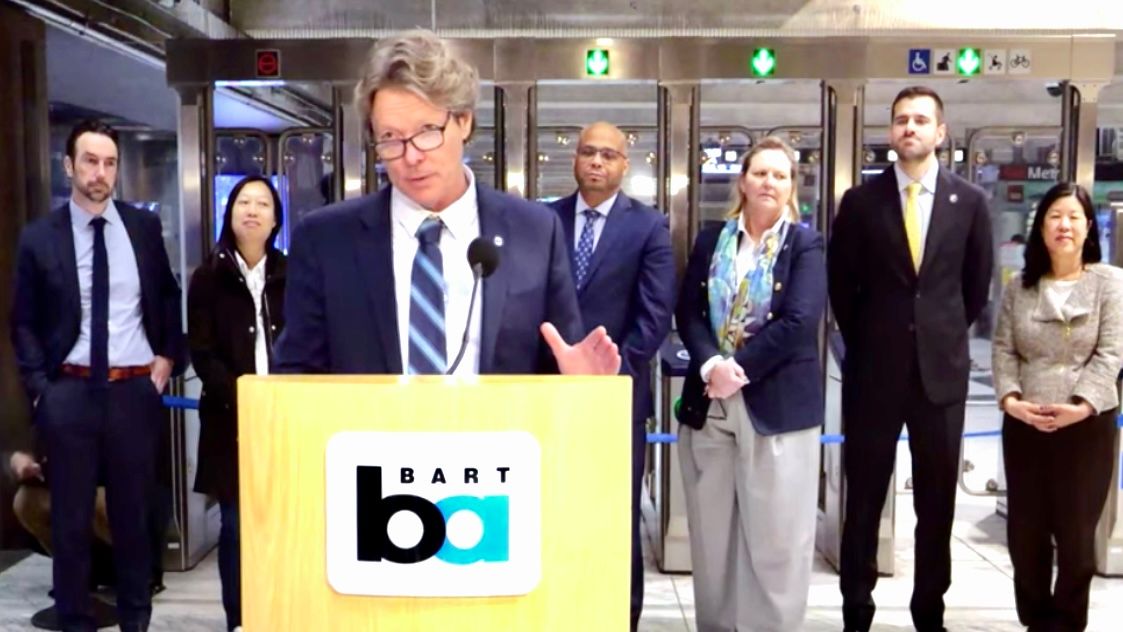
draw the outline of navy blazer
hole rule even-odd
[[[821,425],[824,417],[823,379],[818,344],[818,329],[827,298],[823,237],[816,231],[794,223],[789,228],[773,271],[773,291],[769,321],[733,355],[750,382],[741,390],[755,429],[762,436],[806,429]],[[700,375],[701,365],[714,355],[721,355],[709,319],[708,285],[710,264],[722,227],[717,225],[699,234],[689,260],[676,312],[679,333],[691,357],[683,390],[679,420],[698,429],[704,425],[709,404]]]
[[[617,342],[622,357],[621,374],[630,375],[633,381],[633,420],[645,420],[654,414],[650,362],[669,333],[675,294],[676,274],[667,220],[661,213],[632,199],[620,191],[607,218],[588,269],[585,283],[578,291],[578,300],[585,329],[589,331],[603,325],[612,339]],[[567,253],[573,258],[577,193],[550,204],[560,216],[566,235]]]
[[[283,373],[403,374],[398,327],[392,249],[390,186],[374,194],[341,202],[312,213],[298,225],[292,236],[285,301],[285,329],[274,349],[274,370]],[[476,184],[480,235],[501,243],[499,266],[482,284],[481,323],[480,374],[530,374],[558,372],[556,363],[538,328],[542,322],[552,322],[567,342],[579,342],[583,331],[560,221],[555,214],[543,206]]]
[[[69,203],[34,221],[23,230],[18,247],[15,290],[11,320],[11,336],[23,384],[33,402],[58,375],[62,364],[78,339],[81,322],[81,302]],[[181,292],[171,268],[163,240],[161,222],[158,215],[115,201],[115,205],[129,236],[136,257],[141,288],[141,303],[143,324],[147,338],[154,354],[173,360],[173,375],[180,375],[185,367],[185,347],[181,313]]]

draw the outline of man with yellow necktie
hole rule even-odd
[[[992,236],[984,192],[939,164],[934,151],[947,135],[941,98],[930,88],[917,86],[900,91],[891,107],[890,142],[898,157],[896,164],[869,182],[849,190],[842,199],[828,249],[828,276],[831,307],[845,344],[843,366],[844,471],[847,481],[840,575],[845,630],[869,630],[876,609],[871,595],[877,580],[877,530],[895,460],[897,439],[903,426],[908,426],[917,527],[914,589],[910,605],[914,626],[921,632],[943,630],[944,595],[951,582],[950,544],[969,369],[968,329],[987,303],[993,264]]]

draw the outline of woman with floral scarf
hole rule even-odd
[[[682,465],[690,533],[696,617],[699,632],[744,630],[793,631],[802,629],[813,560],[819,469],[819,438],[824,409],[818,329],[827,296],[822,235],[800,223],[796,195],[798,162],[792,149],[780,139],[771,136],[757,143],[744,157],[734,193],[735,203],[724,224],[701,232],[691,254],[676,313],[679,333],[692,358],[677,416],[681,422],[678,449]]]

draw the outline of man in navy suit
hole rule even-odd
[[[161,394],[174,368],[182,372],[183,339],[180,292],[165,250],[159,216],[111,200],[117,172],[118,152],[116,131],[99,121],[86,121],[75,127],[68,138],[64,166],[73,186],[69,202],[28,226],[19,240],[11,335],[22,379],[34,408],[33,418],[46,447],[45,473],[54,510],[51,514],[54,594],[63,631],[96,630],[89,594],[91,531],[97,482],[104,480],[117,574],[117,606],[122,631],[146,631],[151,614],[152,545],[147,525],[162,411]]]
[[[633,378],[632,449],[632,549],[631,626],[635,631],[642,610],[643,594],[643,564],[640,531],[640,501],[646,439],[646,420],[654,413],[649,364],[669,332],[675,292],[675,271],[669,231],[663,214],[632,199],[619,190],[629,167],[626,136],[614,125],[600,121],[583,129],[573,162],[578,191],[551,204],[561,217],[571,258],[582,319],[587,329],[603,325],[612,339],[619,341],[622,363],[621,372]]]
[[[467,326],[468,342],[455,374],[617,373],[621,360],[616,346],[601,327],[570,347],[584,335],[561,222],[549,209],[478,185],[463,163],[464,145],[472,131],[479,88],[477,71],[455,55],[447,43],[427,31],[415,31],[379,40],[366,63],[356,91],[356,102],[391,184],[378,193],[328,206],[305,219],[292,236],[286,295],[286,328],[276,346],[275,369],[287,373],[442,374],[450,369]],[[491,241],[500,250],[500,263],[472,302],[473,273],[465,257],[470,243],[479,236]]]

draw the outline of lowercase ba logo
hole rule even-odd
[[[436,596],[488,596],[528,594],[540,580],[540,448],[534,436],[524,432],[436,433],[344,432],[329,439],[326,457],[327,539],[326,546],[328,581],[338,593],[362,595]]]

